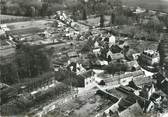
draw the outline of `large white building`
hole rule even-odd
[[[151,65],[158,64],[160,61],[160,57],[158,52],[154,50],[146,50],[142,52],[140,56],[140,57],[144,64]]]

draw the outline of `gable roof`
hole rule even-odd
[[[144,72],[141,70],[136,70],[138,71],[130,72],[125,74],[119,75],[112,77],[114,76],[109,75],[107,79],[107,76],[106,79],[103,80],[106,82],[112,82],[122,79],[130,77],[134,78],[133,79],[137,77],[144,77]]]
[[[118,105],[119,105],[118,111],[121,112],[123,111],[135,103],[135,100],[131,100],[131,101],[125,98],[122,98],[119,103]]]
[[[130,67],[138,67],[139,65],[137,61],[130,61],[126,63],[128,64],[127,65]]]
[[[107,56],[110,56],[112,60],[114,60],[123,59],[124,57],[125,56],[121,53],[111,53]]]
[[[68,57],[71,57],[69,58],[76,56],[78,56],[77,52],[71,52],[67,53]]]
[[[133,81],[134,82],[136,86],[140,86],[144,84],[148,84],[153,82],[153,79],[149,77],[145,77],[142,75],[139,76],[134,78]]]
[[[142,117],[143,115],[143,111],[139,104],[136,102],[136,103],[132,105],[125,110],[120,113],[119,114],[120,117],[139,117],[137,116]]]

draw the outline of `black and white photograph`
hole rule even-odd
[[[168,117],[168,0],[0,0],[0,117]]]

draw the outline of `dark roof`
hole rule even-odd
[[[133,100],[129,100],[125,98],[126,99],[121,99],[119,103],[119,107],[118,111],[120,112],[126,109],[137,101]]]
[[[107,92],[108,92],[114,95],[118,98],[122,98],[120,97],[125,98],[128,96],[128,95],[119,91],[114,88],[114,89],[107,90]]]
[[[112,45],[110,49],[112,53],[120,53],[122,49],[117,45]]]
[[[165,80],[161,85],[161,90],[168,95],[168,81]]]

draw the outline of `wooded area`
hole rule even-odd
[[[1,78],[1,82],[11,85],[11,84],[18,83],[27,78],[32,78],[44,73],[50,70],[50,61],[46,51],[42,51],[37,47],[36,46],[24,45],[20,44],[22,45],[18,45],[16,50],[15,59],[12,63],[7,64],[3,65],[0,66],[1,72],[0,71]]]

